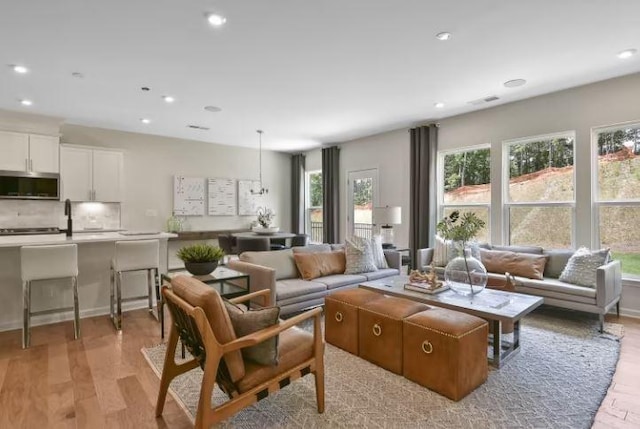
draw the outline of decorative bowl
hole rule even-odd
[[[213,262],[185,262],[185,269],[190,273],[195,276],[199,276],[208,275],[216,269],[218,265],[218,260]]]
[[[252,228],[252,232],[253,232],[259,235],[271,235],[275,234],[279,231],[279,227],[273,227],[265,228],[260,226],[256,226]]]

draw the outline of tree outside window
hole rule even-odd
[[[316,243],[321,243],[323,240],[323,196],[322,171],[313,171],[311,172],[307,172],[307,193],[308,197],[307,206],[307,230],[310,236],[310,241]]]

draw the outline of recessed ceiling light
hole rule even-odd
[[[618,58],[623,59],[627,59],[631,57],[637,53],[637,50],[635,49],[628,49],[622,51],[617,54]]]
[[[14,71],[15,72],[20,74],[24,74],[28,73],[29,69],[27,67],[20,65],[13,65],[12,68]]]
[[[217,14],[207,14],[207,19],[210,24],[215,27],[219,27],[225,24],[227,20],[226,18],[221,15]]]
[[[141,122],[144,124],[150,124],[151,122],[151,120],[147,118],[141,118],[140,121]]]
[[[446,41],[451,39],[452,35],[451,33],[447,32],[441,32],[435,35],[436,38],[441,41]]]
[[[30,106],[34,103],[30,100],[26,99],[22,99],[21,101],[20,99],[20,103],[25,106]]]
[[[439,109],[444,107],[445,106],[443,102],[438,102],[434,104],[434,107]]]
[[[166,95],[162,97],[165,102],[168,103],[173,103],[175,100],[175,98],[171,96]]]
[[[205,106],[204,109],[205,110],[209,112],[216,113],[221,111],[222,110],[220,107],[209,105],[210,106]]]
[[[512,88],[522,86],[526,84],[526,80],[524,79],[514,79],[506,82],[505,81],[503,85],[508,88]]]

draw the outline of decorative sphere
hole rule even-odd
[[[486,286],[488,278],[487,271],[483,264],[477,259],[471,256],[464,257],[460,256],[450,261],[445,268],[444,278],[446,284],[454,291],[462,295],[474,295],[481,292]]]

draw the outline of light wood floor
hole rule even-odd
[[[107,316],[81,320],[82,339],[74,342],[72,323],[66,322],[32,329],[32,348],[21,350],[21,332],[15,331],[0,333],[0,428],[96,428],[186,428],[192,426],[185,414],[169,396],[162,419],[154,419],[154,409],[159,381],[140,352],[140,348],[154,345],[160,342],[159,323],[144,310],[125,313],[122,334],[116,334]],[[621,318],[620,322],[625,325],[625,335],[622,341],[620,360],[610,389],[596,417],[594,428],[640,428],[640,319]]]

